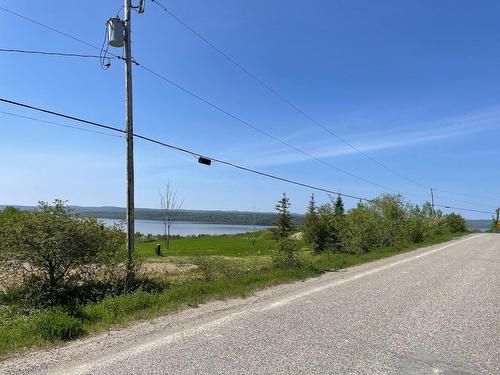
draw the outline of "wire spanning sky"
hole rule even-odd
[[[493,167],[500,154],[497,146],[500,114],[498,20],[500,7],[495,1],[437,3],[428,1],[416,3],[321,1],[310,4],[292,1],[285,8],[276,1],[246,3],[225,1],[209,5],[201,1],[170,1],[169,9],[256,75],[362,151],[423,185],[437,187],[437,202],[481,209],[494,209],[500,177]],[[421,203],[430,192],[375,165],[347,145],[313,125],[219,55],[149,1],[144,15],[133,15],[133,56],[145,65],[281,139],[357,175],[404,192],[416,203]],[[77,205],[125,205],[124,148],[123,139],[50,126],[0,114],[3,135],[0,153],[0,204],[33,204],[42,199],[64,198]],[[373,197],[384,190],[326,167],[247,128],[138,68],[134,70],[135,125],[138,132],[263,170],[361,196]],[[124,123],[123,63],[117,60],[104,72],[93,58],[79,60],[48,56],[0,55],[1,95],[118,126]],[[199,166],[195,159],[136,142],[136,207],[159,207],[158,191],[169,179],[184,198],[186,208],[205,209],[271,210],[282,192],[290,194],[294,212],[304,211],[310,191],[264,180],[214,166]],[[23,1],[0,4],[100,47],[104,34],[104,22],[121,8],[121,1],[107,1],[100,4],[54,1],[45,4]],[[18,48],[91,54],[97,51],[0,11],[0,48]],[[468,218],[482,218],[484,214],[467,213]],[[457,191],[473,195],[462,196],[443,191]]]

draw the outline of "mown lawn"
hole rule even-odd
[[[201,236],[193,237],[173,238],[171,241],[171,249],[167,252],[165,248],[165,241],[156,241],[146,242],[138,241],[136,244],[136,252],[139,257],[147,259],[150,258],[156,258],[155,250],[157,242],[161,244],[162,252],[163,256],[221,256],[240,257],[264,255],[270,255],[270,250],[274,245],[276,241],[272,239],[268,231],[264,231],[254,234],[248,233],[233,235]]]

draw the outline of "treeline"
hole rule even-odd
[[[276,218],[276,214],[267,212],[229,211],[191,210],[186,210],[180,209],[175,211],[175,221],[217,224],[250,225],[267,226],[271,226]],[[124,220],[126,212],[124,208],[120,207],[92,207],[70,206],[73,212],[84,217],[92,217],[119,220]],[[162,210],[158,209],[140,208],[135,209],[135,218],[141,220],[162,220]],[[300,225],[303,219],[303,215],[292,214],[292,220],[295,225]],[[15,208],[23,210],[38,210],[38,207],[28,206],[19,206]],[[0,205],[0,209],[5,208]]]
[[[362,253],[383,247],[391,247],[399,244],[418,243],[423,242],[426,238],[440,235],[467,232],[468,228],[465,219],[457,213],[445,214],[439,210],[434,211],[430,203],[426,203],[421,207],[405,201],[401,195],[391,195],[385,194],[367,202],[359,202],[357,206],[346,211],[341,197],[331,198],[331,202],[318,206],[312,194],[303,223],[299,228],[302,238],[310,247],[313,252],[318,253],[329,251],[340,253]],[[276,227],[274,231],[276,238],[284,241],[295,229],[289,213],[290,202],[285,193],[276,206],[278,216],[274,223]],[[286,258],[290,259],[292,253],[297,250],[293,243],[285,240],[285,244],[279,247]],[[294,262],[286,261],[291,264]]]

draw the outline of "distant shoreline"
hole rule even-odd
[[[176,221],[189,223],[210,224],[252,225],[267,226],[273,225],[276,214],[271,212],[228,211],[214,210],[179,210],[176,216]],[[116,220],[125,220],[125,208],[121,207],[107,206],[97,207],[69,206],[74,212],[82,216]],[[147,220],[162,221],[162,211],[159,209],[145,208],[136,208],[135,213],[135,218],[139,220]],[[468,226],[472,229],[489,230],[491,223],[491,219],[466,219]],[[293,221],[296,226],[302,223],[304,215],[300,214],[292,214]],[[24,210],[32,210],[38,208],[35,206],[28,206],[12,205],[15,207]],[[0,205],[0,210],[8,206],[9,205]]]
[[[272,228],[269,226],[238,224],[197,223],[196,222],[176,221],[172,223],[171,234],[182,236],[215,235],[232,235],[244,233],[255,232]],[[164,234],[164,228],[162,220],[151,220],[137,219],[135,222],[135,231],[145,235],[160,235]],[[113,223],[119,221],[118,219],[100,218],[96,218],[106,225],[113,225]]]
[[[210,224],[252,225],[265,226],[271,226],[276,217],[276,213],[266,212],[230,211],[208,210],[179,210],[176,214],[176,221],[189,223]],[[92,217],[115,220],[124,220],[126,211],[124,207],[114,207],[110,206],[96,207],[69,206],[75,213],[85,217]],[[135,213],[135,218],[139,220],[149,220],[162,221],[162,210],[158,209],[142,208],[136,208]],[[303,220],[303,215],[297,214],[292,214],[293,220],[295,225],[300,225]],[[33,210],[37,208],[36,206],[26,206],[12,205],[15,207],[24,210]],[[0,205],[1,210],[7,205]]]

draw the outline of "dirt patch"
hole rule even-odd
[[[185,274],[189,273],[197,269],[197,265],[187,264],[177,265],[173,263],[169,262],[144,262],[141,266],[141,272],[148,275],[153,276],[171,276]]]

